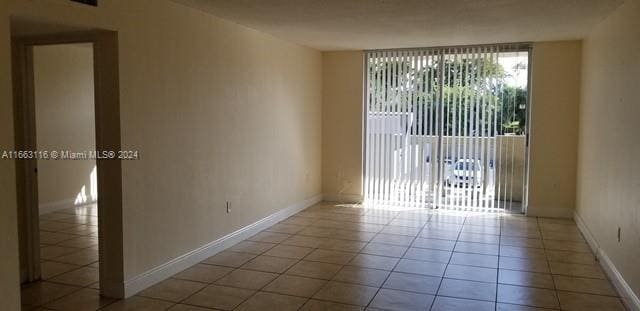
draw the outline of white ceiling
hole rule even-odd
[[[179,3],[203,10],[221,18],[297,43],[322,50],[378,49],[386,48],[434,46],[575,39],[584,37],[590,29],[621,4],[624,0],[173,0]]]

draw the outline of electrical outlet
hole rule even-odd
[[[226,203],[226,212],[229,213],[231,212],[231,204],[228,200]]]
[[[621,229],[619,226],[617,232],[617,238],[619,244],[621,241]]]

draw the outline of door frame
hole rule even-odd
[[[113,31],[91,30],[87,31],[16,37],[12,37],[12,66],[14,99],[15,142],[16,150],[37,150],[33,74],[33,47],[41,45],[84,43],[93,43],[95,124],[95,134],[96,150],[113,151],[121,150],[119,86],[118,34]],[[123,224],[122,217],[122,171],[120,159],[100,159],[96,159],[98,192],[99,271],[101,296],[124,298]],[[39,217],[39,212],[37,192],[37,161],[33,159],[16,160],[16,182],[19,223],[19,228],[21,259],[21,279],[32,281],[40,279],[39,233]]]

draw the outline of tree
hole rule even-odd
[[[458,55],[446,55],[443,61],[441,56],[406,59],[399,57],[369,58],[369,111],[376,113],[403,114],[411,114],[417,125],[412,128],[413,134],[434,135],[439,132],[437,128],[441,127],[443,135],[488,136],[502,135],[508,133],[523,134],[525,130],[527,93],[526,89],[510,86],[505,81],[508,75],[503,66],[494,59],[489,57],[471,58]]]

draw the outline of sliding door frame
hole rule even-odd
[[[440,46],[424,47],[379,49],[364,50],[362,60],[363,68],[362,109],[363,107],[362,120],[362,174],[361,191],[364,202],[367,195],[366,191],[367,175],[367,171],[368,167],[367,163],[368,131],[369,126],[368,121],[368,106],[370,101],[368,88],[369,84],[369,73],[368,75],[370,54],[377,52],[400,51],[438,51],[440,59],[444,59],[447,50],[471,48],[491,48],[500,47],[499,52],[527,52],[527,99],[525,104],[526,116],[526,123],[524,128],[525,144],[524,156],[522,206],[522,214],[527,215],[528,209],[530,164],[530,145],[532,117],[532,78],[533,44],[530,42],[514,42],[512,43],[506,43],[467,45]],[[439,156],[440,148],[442,148],[442,136],[441,129],[437,129],[438,133],[437,155]],[[440,96],[437,103],[439,111],[443,106],[442,98],[443,87],[439,89]],[[443,81],[444,77],[442,67],[439,71],[439,81]],[[439,165],[437,165],[437,180],[442,173]],[[439,66],[443,66],[444,62],[440,62]]]

